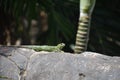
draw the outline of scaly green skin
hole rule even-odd
[[[56,46],[50,46],[46,45],[40,46],[34,45],[36,46],[32,45],[34,46],[22,46],[20,47],[32,49],[38,52],[41,51],[56,52],[61,52],[63,47],[66,45],[63,43],[61,43]]]

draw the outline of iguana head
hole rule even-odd
[[[61,49],[60,50],[66,45],[63,43],[61,43],[57,45],[57,48]]]

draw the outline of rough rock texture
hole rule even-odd
[[[107,56],[92,52],[85,52],[81,54],[60,53],[50,52],[36,52],[32,50],[28,49],[12,47],[0,47],[0,80],[120,80],[120,57],[113,57]]]

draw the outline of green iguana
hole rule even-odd
[[[38,51],[42,51],[55,52],[61,52],[63,48],[65,45],[64,43],[61,43],[56,46],[52,46],[44,45],[36,46],[38,45],[33,45],[29,46],[31,45],[25,45],[19,47],[23,48],[27,48],[32,49],[38,52]]]
[[[12,47],[21,48],[25,48],[32,49],[38,52],[41,51],[55,52],[64,52],[62,50],[65,45],[64,43],[61,43],[56,46],[42,45],[24,45],[16,46],[12,45],[8,46],[0,45],[1,49],[3,47]]]

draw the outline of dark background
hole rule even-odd
[[[33,45],[31,44],[42,45],[56,45],[59,43],[63,42],[67,45],[66,46],[63,51],[72,52],[73,52],[69,45],[71,45],[75,43],[76,34],[77,30],[79,14],[79,0],[29,0],[0,0],[0,45],[22,45],[26,44]],[[88,46],[88,51],[92,51],[107,55],[116,56],[120,56],[120,4],[119,6],[120,0],[97,0],[96,3],[95,8],[92,15],[91,25],[90,36]]]

